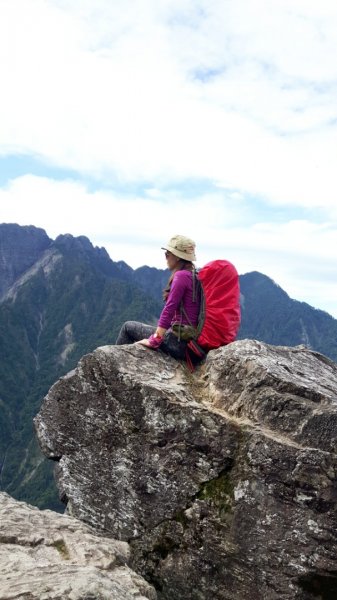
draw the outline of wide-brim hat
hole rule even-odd
[[[171,238],[166,246],[161,248],[168,251],[179,258],[189,261],[196,261],[195,250],[195,242],[191,239],[187,237],[180,235],[176,235]]]

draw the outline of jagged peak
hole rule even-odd
[[[48,236],[45,230],[42,228],[37,227],[33,225],[20,225],[16,223],[0,223],[0,233],[7,233],[5,234],[11,233],[26,234],[38,236],[46,238],[51,242],[52,241]]]

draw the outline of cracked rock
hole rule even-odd
[[[131,566],[155,587],[160,600],[305,600],[337,597],[336,474],[337,364],[303,347],[291,348],[272,346],[244,339],[209,353],[206,363],[192,375],[181,364],[162,354],[139,346],[103,347],[82,358],[76,370],[57,382],[47,395],[35,422],[40,445],[47,456],[57,461],[56,474],[60,495],[68,504],[68,512],[109,536],[129,542],[131,547]]]
[[[127,566],[130,553],[127,543],[100,536],[90,527],[71,517],[59,514],[49,510],[43,511],[13,499],[5,493],[0,493],[0,600],[7,600],[137,600],[156,600],[156,593],[144,580]]]

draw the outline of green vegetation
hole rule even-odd
[[[226,514],[232,510],[234,495],[234,489],[229,472],[222,473],[216,478],[202,484],[201,489],[197,495],[197,499],[209,501],[212,505],[218,509],[220,518],[224,518]]]
[[[57,549],[61,556],[64,560],[69,560],[70,558],[69,552],[67,547],[64,541],[62,540],[58,540],[51,544],[51,545]]]
[[[159,304],[153,299],[149,299],[143,291],[129,280],[124,280],[107,255],[94,248],[86,238],[75,239],[70,236],[62,236],[53,243],[53,249],[59,252],[59,258],[47,273],[40,269],[19,287],[15,297],[2,301],[0,315],[0,488],[15,497],[44,508],[63,510],[63,506],[58,500],[52,473],[53,463],[42,456],[35,439],[32,420],[38,411],[43,397],[54,382],[67,372],[75,367],[80,357],[101,345],[114,343],[121,325],[127,318],[149,322],[154,321],[160,310]]]

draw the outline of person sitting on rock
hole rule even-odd
[[[135,321],[128,321],[123,324],[116,341],[117,345],[131,344],[135,342],[153,349],[160,349],[177,359],[184,359],[186,355],[186,348],[189,328],[197,328],[200,306],[200,292],[195,274],[195,268],[193,263],[196,259],[195,252],[195,241],[181,235],[174,235],[164,249],[168,268],[171,272],[168,284],[163,293],[165,305],[162,311],[156,328],[152,326]]]

